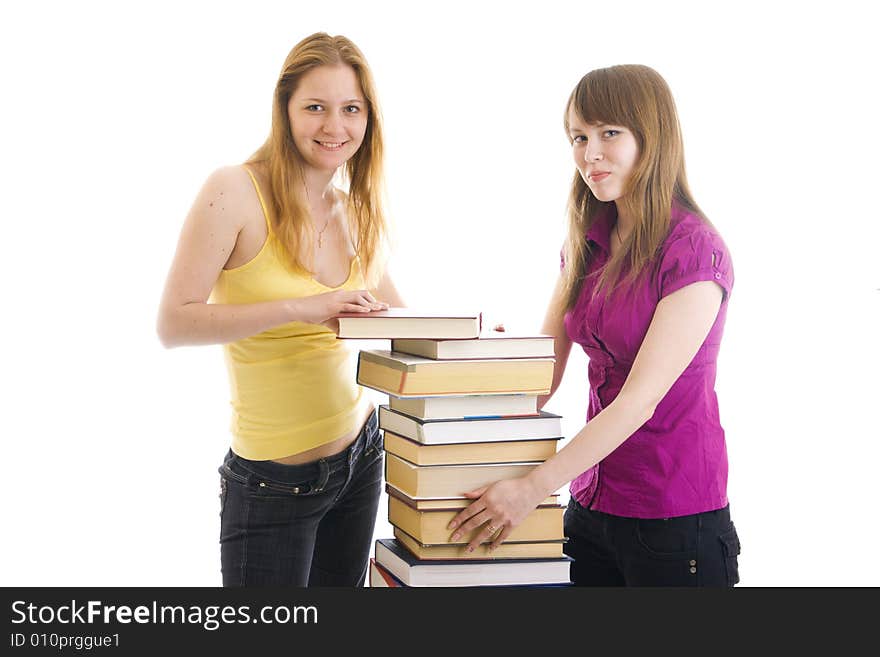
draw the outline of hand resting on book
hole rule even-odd
[[[295,308],[295,315],[298,321],[316,324],[324,324],[332,328],[328,322],[333,317],[344,312],[368,312],[376,310],[384,310],[388,309],[388,304],[377,300],[368,290],[336,290],[331,292],[299,298],[291,300]]]
[[[523,522],[527,515],[543,501],[546,495],[534,487],[527,477],[502,480],[485,487],[463,494],[468,498],[476,500],[454,517],[447,528],[454,531],[450,541],[455,542],[483,524],[482,530],[474,534],[466,549],[470,553],[481,544],[491,539],[490,551],[495,549],[504,541],[514,528]]]

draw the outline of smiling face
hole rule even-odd
[[[639,154],[638,142],[632,132],[623,126],[602,123],[594,124],[583,121],[572,108],[568,109],[569,137],[571,141],[574,160],[580,174],[592,193],[599,201],[608,202],[616,201],[622,197],[638,160]]]
[[[352,157],[361,145],[366,131],[368,118],[368,107],[356,73],[349,65],[330,66],[321,65],[303,75],[288,103],[288,113],[293,140],[306,165],[319,171],[332,173]]]

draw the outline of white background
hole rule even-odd
[[[375,72],[386,124],[389,206],[395,226],[394,276],[410,306],[475,308],[515,329],[538,330],[558,266],[566,195],[573,169],[561,122],[566,97],[579,78],[592,68],[621,63],[648,63],[666,77],[678,102],[685,138],[689,176],[696,198],[727,240],[737,270],[717,385],[728,440],[731,507],[743,546],[740,563],[743,586],[880,585],[877,562],[878,348],[877,76],[876,26],[861,3],[507,2],[382,3],[336,2],[32,3],[4,7],[0,26],[4,254],[2,342],[2,517],[0,581],[3,585],[219,585],[218,465],[228,446],[228,390],[220,346],[163,350],[154,333],[157,304],[183,219],[204,178],[216,167],[243,161],[268,134],[272,89],[286,53],[302,37],[319,30],[348,35],[362,48]],[[564,416],[567,437],[581,427],[586,407],[586,359],[574,351],[561,390],[547,408]],[[376,535],[390,537],[383,500]]]

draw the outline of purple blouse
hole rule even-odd
[[[592,256],[577,303],[564,317],[567,334],[573,342],[580,344],[589,358],[588,373],[590,390],[587,422],[613,401],[622,388],[649,327],[657,304],[662,298],[696,281],[715,281],[725,290],[716,320],[699,351],[656,408],[651,418],[597,465],[575,478],[570,485],[571,495],[584,507],[620,516],[640,518],[665,518],[704,512],[726,507],[728,466],[724,432],[721,426],[715,389],[716,365],[733,279],[732,261],[719,233],[696,216],[676,206],[672,213],[670,231],[658,254],[629,291],[591,299],[598,277],[589,277],[608,261],[611,231],[617,219],[613,203],[597,219],[585,237],[591,242]]]

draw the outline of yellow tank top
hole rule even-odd
[[[248,460],[275,459],[305,451],[339,438],[354,429],[360,417],[363,390],[356,384],[350,351],[345,341],[336,338],[336,334],[324,326],[299,322],[291,322],[225,345],[224,349],[231,389],[233,451]],[[222,271],[211,294],[211,302],[226,304],[243,304],[309,296],[340,289],[364,289],[365,284],[357,255],[351,262],[348,279],[339,287],[329,288],[310,276],[291,273],[280,259],[274,244],[275,238],[265,203],[253,173],[245,167],[255,187],[268,228],[268,237],[258,254],[250,261],[238,267]]]

